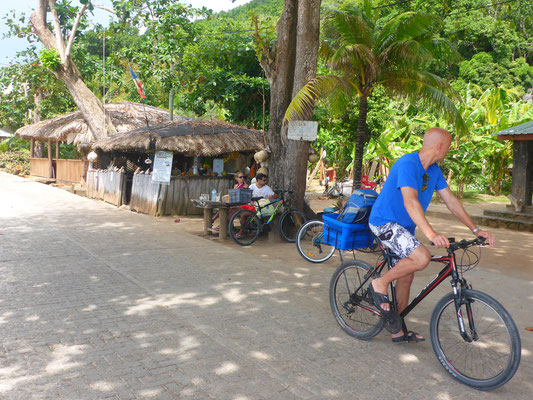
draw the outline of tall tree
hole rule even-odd
[[[104,111],[103,105],[94,93],[85,85],[80,72],[73,60],[71,54],[72,48],[78,27],[87,9],[93,9],[92,4],[87,0],[79,0],[82,4],[70,29],[61,26],[60,19],[56,7],[56,0],[37,0],[37,6],[30,19],[36,35],[48,51],[48,65],[54,75],[64,83],[71,94],[74,101],[79,108],[95,139],[112,135],[117,132],[109,117]],[[51,29],[47,21],[47,13],[49,9],[51,13],[53,29]]]
[[[456,125],[457,129],[464,129],[464,124],[454,104],[446,94],[457,97],[447,81],[428,71],[428,64],[444,58],[450,60],[456,58],[457,54],[452,45],[446,40],[438,39],[437,34],[441,29],[441,22],[437,16],[413,12],[406,12],[390,19],[383,25],[377,23],[379,16],[379,9],[373,9],[371,0],[364,0],[364,9],[354,8],[346,12],[333,11],[328,14],[326,28],[330,29],[330,34],[321,44],[321,55],[328,64],[332,74],[320,76],[309,81],[295,96],[285,114],[288,119],[308,114],[313,110],[315,100],[331,97],[343,104],[355,97],[359,100],[356,146],[353,170],[354,188],[360,187],[364,150],[370,138],[367,128],[368,101],[377,87],[382,86],[390,94],[397,97],[405,97],[414,103],[426,102],[447,115]]]
[[[271,157],[269,161],[269,178],[274,186],[295,190],[294,197],[298,206],[302,207],[305,188],[309,146],[309,142],[291,140],[287,138],[287,125],[283,123],[284,114],[294,95],[311,79],[316,75],[320,26],[320,8],[321,0],[285,0],[283,12],[277,24],[277,40],[273,43],[266,43],[260,36],[257,28],[255,35],[261,48],[260,57],[260,62],[270,85],[270,120],[267,134],[271,151]],[[301,119],[312,119],[312,109],[301,114]]]
[[[212,12],[205,8],[199,9],[188,6],[179,0],[113,0],[113,5],[117,12],[118,22],[111,25],[114,30],[121,32],[130,25],[142,28],[141,40],[137,41],[135,46],[123,47],[118,54],[123,58],[136,63],[140,71],[145,73],[153,83],[155,80],[165,95],[179,89],[182,85],[188,83],[189,77],[195,73],[189,70],[186,59],[194,56],[194,54],[188,54],[187,47],[198,41],[201,25],[194,21],[201,18],[209,18]],[[158,99],[148,93],[148,97],[152,103],[157,103]],[[168,108],[173,109],[173,100]]]

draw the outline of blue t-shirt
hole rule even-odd
[[[425,213],[428,207],[435,190],[445,189],[448,185],[439,166],[435,163],[429,166],[427,171],[424,170],[418,153],[410,153],[401,157],[392,167],[385,183],[372,209],[369,221],[372,224],[377,226],[392,222],[396,222],[414,234],[416,226],[409,215],[404,205],[404,201],[400,187],[410,187],[418,191],[418,199]],[[426,173],[428,174],[427,188],[422,192],[422,186],[426,183],[423,178]]]

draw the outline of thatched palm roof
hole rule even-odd
[[[219,121],[209,121],[183,118],[170,122],[166,122],[155,126],[145,127],[125,133],[121,133],[96,141],[90,146],[94,149],[100,149],[104,151],[119,151],[146,152],[150,150],[150,137],[152,137],[153,149],[177,152],[193,156],[213,156],[236,151],[252,151],[264,148],[264,134],[259,131]]]
[[[25,126],[16,131],[14,134],[28,140],[32,138],[39,140],[56,140],[79,144],[92,142],[94,137],[83,117],[80,111],[76,111],[34,124]],[[105,111],[109,114],[111,120],[118,132],[125,132],[145,126],[147,118],[150,125],[154,125],[159,124],[168,120],[168,111],[159,108],[131,102],[124,102],[122,103],[109,103],[104,106]]]

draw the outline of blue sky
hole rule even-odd
[[[8,31],[4,18],[12,10],[16,10],[18,16],[24,13],[29,17],[33,8],[37,5],[37,0],[0,0],[0,37],[1,41],[0,52],[0,66],[8,64],[13,61],[16,52],[21,51],[28,47],[29,43],[25,38],[10,38],[4,39],[3,35]],[[230,0],[186,0],[182,3],[190,4],[194,7],[200,7],[204,6],[217,11],[228,10],[251,1],[252,0],[237,0],[233,2]],[[111,14],[95,8],[94,13],[91,19],[102,24],[109,20]],[[93,0],[94,4],[102,5],[111,8],[111,0]],[[79,0],[71,0],[73,5],[79,4]]]

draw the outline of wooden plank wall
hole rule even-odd
[[[100,198],[98,195],[98,171],[94,170],[92,170],[87,172],[87,197],[90,198]]]
[[[48,178],[49,176],[49,162],[48,158],[30,158],[30,175],[40,177],[44,177]]]
[[[125,173],[123,170],[117,171],[111,171],[107,170],[109,171],[105,171],[103,182],[104,189],[103,190],[103,200],[107,202],[115,205],[118,207],[122,205],[122,194],[125,189]]]
[[[97,171],[89,171],[87,175],[87,197],[92,198],[101,199],[118,207],[122,205],[123,193],[125,189],[125,179],[126,181],[125,171],[99,170]]]
[[[190,201],[191,198],[199,198],[200,194],[211,194],[213,188],[216,188],[217,192],[222,195],[227,194],[229,189],[233,187],[234,183],[233,178],[182,177],[172,177],[170,185],[163,185],[156,183],[152,183],[152,176],[148,174],[134,174],[130,204],[131,210],[151,215],[167,215],[171,214],[186,215],[198,215],[204,212],[200,209],[194,207]]]
[[[62,181],[81,183],[85,182],[85,176],[87,169],[88,165],[88,161],[69,159],[56,159],[56,179]]]
[[[154,216],[157,214],[158,208],[158,200],[160,192],[160,183],[152,183],[152,175],[140,173],[133,176],[131,199],[130,200],[130,210],[139,212]]]
[[[228,193],[228,189],[232,188],[234,184],[233,178],[201,177],[179,177],[172,177],[171,182],[167,189],[166,194],[163,198],[160,214],[165,215],[171,214],[186,215],[195,215],[203,213],[202,209],[194,207],[189,199],[198,199],[201,194],[210,194],[215,187],[218,194],[224,195]],[[164,191],[161,191],[164,196]]]

